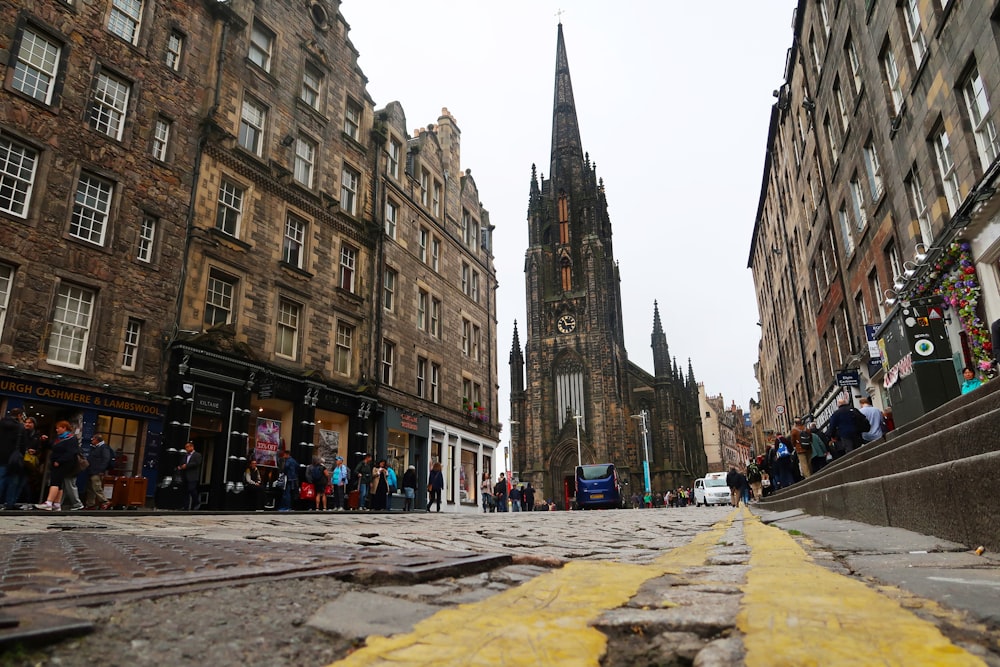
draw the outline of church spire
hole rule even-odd
[[[514,323],[513,341],[509,359],[511,386],[511,393],[524,392],[524,360],[521,347],[516,319]]]
[[[654,301],[654,316],[653,331],[651,337],[651,346],[653,351],[654,371],[654,376],[658,378],[663,377],[669,377],[671,370],[669,349],[665,334],[663,330],[657,301]]]
[[[578,168],[583,162],[583,153],[567,57],[562,25],[560,22],[558,29],[555,84],[553,110],[550,177],[568,176],[565,168]]]

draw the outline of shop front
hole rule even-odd
[[[21,408],[27,417],[35,418],[37,433],[53,438],[56,421],[67,420],[82,443],[87,443],[95,433],[101,434],[115,452],[115,469],[110,473],[116,476],[145,477],[149,480],[147,489],[155,488],[167,405],[150,400],[141,400],[134,397],[109,391],[99,392],[51,381],[10,374],[0,374],[0,397],[4,413],[14,408]]]
[[[175,349],[169,383],[174,392],[168,414],[162,468],[172,473],[162,478],[157,493],[157,506],[163,509],[184,509],[188,500],[176,473],[186,441],[192,441],[203,460],[199,486],[202,506],[209,509],[244,510],[266,509],[273,504],[266,493],[252,493],[244,484],[244,474],[251,458],[257,461],[265,485],[277,476],[281,452],[287,450],[299,465],[299,479],[305,479],[305,469],[316,456],[330,466],[338,454],[353,464],[352,450],[365,451],[374,401],[368,397],[339,390],[321,383],[314,377],[296,377],[284,371],[212,351],[184,345]]]
[[[422,472],[418,465],[418,479],[422,474],[424,486],[431,467],[436,463],[441,463],[445,479],[442,511],[457,512],[481,512],[480,481],[485,473],[492,481],[496,465],[496,442],[488,440],[476,433],[457,428],[452,425],[431,421],[429,425],[430,433],[428,464]],[[426,493],[422,499],[426,503]]]

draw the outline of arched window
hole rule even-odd
[[[571,264],[569,258],[563,257],[561,261],[561,266],[560,268],[562,291],[569,291],[572,286],[572,277]]]
[[[564,194],[560,194],[558,201],[558,216],[559,224],[560,244],[569,244],[568,219],[568,197]]]
[[[558,419],[564,420],[568,412],[570,416],[580,415],[586,417],[584,394],[583,365],[577,357],[568,357],[557,362],[555,373],[556,394]]]

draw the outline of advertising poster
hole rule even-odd
[[[333,466],[334,457],[337,455],[339,447],[339,431],[321,429],[317,429],[318,433],[318,440],[316,452],[326,463],[328,467]]]
[[[258,418],[256,430],[256,438],[254,455],[260,466],[269,466],[276,467],[280,442],[280,430],[281,422],[277,420]]]

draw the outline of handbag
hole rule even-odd
[[[16,474],[20,473],[24,466],[24,458],[19,450],[16,447],[12,452],[7,463],[7,468],[8,474]]]
[[[76,456],[77,464],[76,470],[77,474],[86,470],[89,466],[89,461],[83,455],[78,453]]]
[[[334,492],[333,487],[331,484],[327,484],[324,493],[328,496],[334,495]]]
[[[314,484],[307,482],[305,482],[300,485],[299,498],[302,500],[311,500],[315,498],[316,493]]]
[[[38,469],[39,464],[39,460],[37,455],[29,452],[24,454],[23,459],[23,463],[26,469],[33,471]]]

